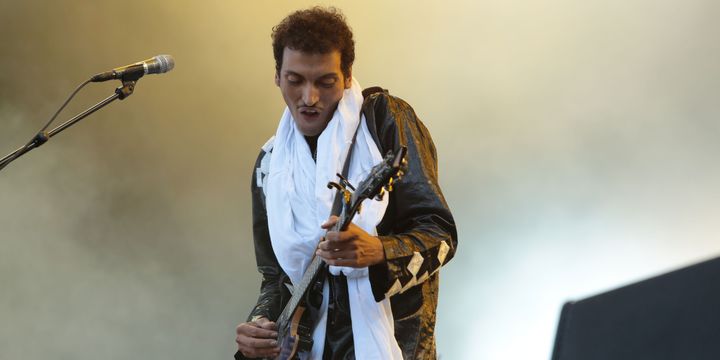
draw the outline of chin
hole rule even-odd
[[[305,136],[315,136],[321,134],[324,130],[329,122],[330,119],[323,120],[316,120],[311,123],[306,122],[301,124],[300,122],[296,122],[298,130]]]
[[[321,134],[324,129],[325,128],[318,130],[317,129],[307,130],[300,129],[300,132],[305,136],[316,136]]]

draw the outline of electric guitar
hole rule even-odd
[[[314,256],[312,261],[306,270],[300,283],[295,285],[290,299],[276,322],[278,331],[278,341],[281,351],[279,355],[275,360],[288,360],[296,358],[297,354],[301,352],[310,351],[312,347],[312,333],[315,325],[313,321],[318,315],[310,313],[320,308],[322,298],[322,290],[324,277],[319,276],[327,266],[320,257]],[[338,192],[337,196],[342,196],[342,209],[333,231],[342,231],[347,229],[355,214],[360,211],[361,204],[364,200],[373,198],[381,199],[385,191],[392,191],[392,184],[401,176],[406,165],[405,155],[407,151],[407,147],[402,147],[395,153],[389,151],[382,162],[373,167],[367,177],[355,188],[342,175],[338,174],[340,179],[338,183],[330,182],[327,188],[336,188]]]

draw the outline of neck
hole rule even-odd
[[[304,136],[305,139],[309,147],[313,160],[316,161],[317,159],[317,142],[320,135],[315,135],[313,136]]]

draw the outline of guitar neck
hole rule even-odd
[[[293,292],[291,298],[286,305],[277,321],[281,326],[289,323],[291,318],[310,286],[316,279],[324,264],[321,258],[315,256],[306,270],[300,283],[293,286]]]
[[[283,310],[277,321],[279,328],[289,323],[295,311],[300,304],[311,285],[317,281],[317,277],[325,264],[321,258],[314,255],[312,260],[305,272],[302,279],[299,284],[293,286],[293,290],[291,298]],[[346,229],[352,220],[354,212],[347,212],[344,208],[341,215],[333,229],[335,231],[340,231]],[[345,215],[349,213],[350,217]]]

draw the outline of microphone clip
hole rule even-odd
[[[132,94],[134,91],[135,86],[137,79],[133,80],[128,80],[122,79],[122,86],[116,88],[115,92],[120,100],[123,100]]]

